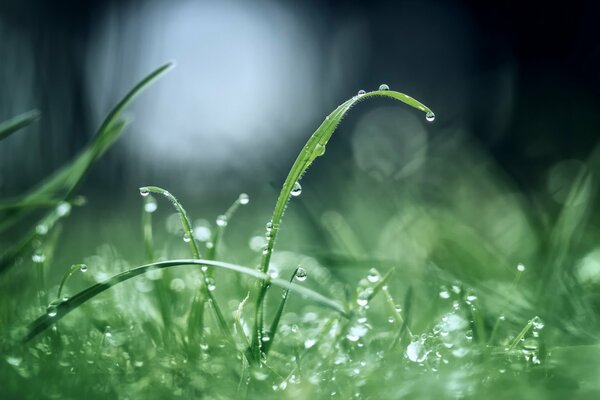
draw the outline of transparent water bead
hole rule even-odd
[[[158,207],[157,201],[152,197],[148,197],[144,205],[144,211],[148,213],[152,213],[156,211]]]
[[[358,95],[359,97],[364,95],[365,93],[366,95],[366,91],[362,89],[358,91]]]
[[[443,286],[440,288],[439,297],[443,299],[448,299],[450,298],[450,294],[447,288]]]
[[[386,84],[382,84],[379,86],[379,90],[382,91],[388,91],[390,89],[388,85]]]
[[[427,112],[425,117],[428,122],[433,122],[435,119],[435,114],[432,112]]]
[[[326,150],[326,146],[319,143],[318,143],[315,148],[315,152],[318,157],[322,156],[325,154]]]
[[[381,277],[381,276],[378,270],[374,268],[371,268],[368,273],[367,280],[372,283],[375,283],[379,281]]]
[[[47,307],[46,312],[49,317],[55,317],[57,314],[57,309],[59,302],[55,300],[56,301],[51,302]]]
[[[347,339],[352,342],[356,342],[361,338],[367,334],[368,330],[368,329],[366,325],[362,324],[356,324],[351,327],[348,332],[346,336]]]
[[[296,272],[295,277],[298,281],[300,281],[301,282],[306,280],[307,276],[307,273],[305,269],[301,267],[300,266]]]
[[[79,270],[82,272],[86,272],[88,270],[88,266],[85,264],[79,264]]]
[[[517,266],[517,271],[520,272],[524,272],[525,270],[525,266],[521,263],[520,262]]]
[[[142,187],[140,188],[139,189],[140,195],[146,197],[144,196],[148,196],[150,192],[148,188],[146,187]]]
[[[239,196],[239,202],[241,205],[245,205],[249,203],[250,199],[249,200],[249,195],[245,193],[241,193]]]
[[[56,209],[57,215],[61,217],[65,216],[69,214],[71,210],[71,204],[63,201],[58,205]]]
[[[188,233],[185,233],[183,236],[183,241],[187,243],[189,243],[190,242],[192,238],[191,237]]]
[[[227,226],[228,221],[226,215],[219,215],[216,220],[216,224],[221,227],[223,227]]]
[[[45,257],[44,253],[40,250],[36,250],[32,256],[32,261],[35,263],[42,263],[45,261]]]
[[[535,316],[531,321],[532,321],[532,325],[534,329],[539,330],[543,329],[545,325],[541,318],[539,316]]]
[[[293,187],[291,193],[292,196],[296,197],[300,196],[302,192],[302,188],[299,182],[295,182]]]
[[[47,234],[49,229],[47,225],[45,224],[41,224],[37,225],[35,230],[38,235],[42,235],[42,236]]]
[[[411,361],[417,363],[422,363],[427,357],[430,351],[426,347],[423,338],[417,338],[412,340],[407,347],[405,353],[407,358]]]

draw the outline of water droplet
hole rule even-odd
[[[474,294],[470,294],[465,297],[466,302],[470,304],[471,303],[477,300],[477,296],[473,295]]]
[[[157,201],[152,197],[148,197],[144,205],[144,211],[148,213],[152,213],[156,211],[158,207]]]
[[[63,201],[57,206],[56,211],[58,216],[61,217],[65,216],[69,214],[71,210],[71,204]]]
[[[357,297],[357,303],[360,307],[364,307],[367,306],[369,301],[368,297],[368,293],[367,291],[363,291],[359,293]]]
[[[302,193],[302,188],[299,182],[295,182],[293,187],[291,193],[292,196],[297,197]]]
[[[525,270],[525,266],[521,263],[520,262],[517,266],[517,271],[520,272],[524,272]]]
[[[140,195],[146,197],[144,196],[148,196],[150,192],[148,188],[146,187],[142,187],[140,188],[139,189]]]
[[[86,272],[88,270],[88,266],[85,264],[79,264],[79,270],[82,272]]]
[[[382,84],[379,86],[379,90],[382,91],[387,91],[389,90],[389,86],[386,84]]]
[[[322,156],[325,154],[326,150],[326,146],[319,143],[318,143],[315,148],[315,152],[317,156],[318,157]]]
[[[268,342],[270,341],[270,337],[268,333],[267,332],[263,332],[261,336],[261,340],[264,342]]]
[[[216,224],[221,227],[223,227],[227,226],[228,221],[226,215],[219,215],[216,220]]]
[[[388,323],[390,323],[390,324],[395,322],[395,318],[393,316],[389,316],[388,319]]]
[[[241,205],[245,205],[249,203],[250,199],[249,200],[249,195],[245,193],[243,193],[239,195],[239,202]]]
[[[215,280],[212,278],[207,278],[206,281],[207,287],[209,291],[214,291],[216,288]]]
[[[353,342],[357,342],[361,337],[365,336],[368,331],[368,329],[366,325],[362,324],[357,324],[355,325],[354,325],[350,328],[346,337],[349,341]]]
[[[316,340],[311,338],[305,340],[304,345],[305,348],[308,349],[312,347],[316,344]]]
[[[22,363],[22,359],[21,357],[13,356],[7,356],[6,359],[7,363],[13,366],[18,367]]]
[[[189,243],[191,240],[191,236],[187,233],[186,232],[183,236],[183,241],[187,243]]]
[[[540,330],[544,328],[545,324],[544,323],[539,316],[535,316],[531,321],[532,321],[532,325],[534,329]]]
[[[300,266],[296,272],[295,277],[298,281],[300,281],[301,282],[306,280],[307,276],[307,273],[305,269],[301,267]]]
[[[361,90],[358,91],[358,95],[359,97],[367,93],[366,92],[366,91],[361,89]]]
[[[407,347],[405,352],[406,356],[410,361],[418,363],[422,363],[426,359],[429,352],[426,348],[423,340],[419,338],[420,339],[413,340]]]
[[[369,282],[374,283],[378,282],[379,281],[381,277],[377,269],[373,268],[371,268],[368,273],[368,274],[367,278]]]
[[[46,311],[48,316],[51,317],[55,317],[57,314],[57,310],[58,302],[56,301],[52,301],[47,307]]]
[[[427,112],[425,117],[428,122],[433,122],[435,119],[435,114],[432,112]]]
[[[40,224],[36,226],[36,233],[40,235],[45,235],[47,234],[49,229],[47,225],[45,224]]]
[[[439,293],[439,297],[443,299],[448,299],[450,298],[450,294],[446,287],[442,287]]]
[[[44,253],[40,250],[36,250],[32,256],[32,261],[36,263],[42,263],[45,261],[45,257]]]

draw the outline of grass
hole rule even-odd
[[[560,207],[536,192],[529,198],[517,191],[471,142],[451,132],[428,146],[428,160],[410,180],[375,185],[371,175],[357,169],[349,158],[331,160],[338,168],[321,161],[317,172],[325,178],[299,185],[308,168],[318,161],[346,113],[358,103],[376,96],[401,101],[434,119],[430,108],[384,85],[374,92],[360,92],[334,110],[309,139],[294,162],[280,192],[264,235],[265,246],[254,253],[240,238],[256,229],[257,217],[269,211],[243,193],[216,219],[212,231],[194,221],[178,199],[166,190],[152,185],[139,188],[143,201],[140,230],[134,213],[126,228],[92,215],[86,219],[73,215],[87,208],[76,192],[93,162],[113,144],[127,124],[119,117],[134,96],[170,67],[169,63],[147,76],[111,111],[90,145],[73,161],[23,197],[2,201],[0,227],[6,233],[22,226],[26,233],[3,252],[0,273],[0,378],[6,398],[441,398],[596,398],[600,393],[597,377],[600,271],[594,208],[597,154],[593,151]],[[87,244],[77,235],[91,223],[109,226],[115,241],[90,249],[88,258],[62,263]],[[1,125],[0,138],[4,138],[38,117],[32,112]],[[327,202],[320,202],[312,193],[326,193]],[[163,208],[159,199],[168,199],[169,206]],[[117,237],[129,238],[121,246]]]

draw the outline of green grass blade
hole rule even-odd
[[[184,233],[185,242],[188,242],[193,258],[199,259],[201,256],[198,245],[194,237],[192,229],[192,225],[187,213],[177,198],[168,191],[159,187],[153,186],[147,186],[139,189],[141,195],[146,196],[150,193],[154,193],[162,195],[170,201],[179,215]]]
[[[288,298],[290,289],[289,288],[284,290],[281,301],[278,308],[276,313],[272,321],[269,332],[270,336],[270,340],[266,343],[263,349],[265,355],[268,354],[270,347],[271,347],[278,329],[279,323]],[[297,267],[293,272],[289,281],[291,284],[294,278],[295,277],[299,267]]]
[[[272,284],[297,293],[307,299],[313,301],[317,304],[346,316],[347,314],[343,307],[339,303],[303,286],[297,285],[286,280],[274,278],[272,279],[267,275],[255,269],[234,264],[210,260],[183,259],[179,260],[171,260],[152,263],[128,270],[112,277],[103,282],[94,285],[72,296],[67,300],[60,303],[56,307],[54,316],[44,314],[31,323],[24,341],[28,341],[44,331],[66,315],[92,298],[118,284],[143,274],[150,270],[168,268],[178,266],[210,266],[232,271],[263,280],[270,280]]]
[[[13,215],[9,223],[4,221],[6,216],[0,214],[0,220],[4,220],[0,226],[0,233],[12,226],[33,210],[38,209],[34,205],[42,200],[57,198],[61,200],[67,199],[80,184],[93,163],[116,141],[126,126],[121,117],[122,112],[133,100],[136,96],[173,66],[173,63],[168,63],[153,71],[132,88],[109,113],[102,123],[91,143],[72,161],[60,169],[25,196],[20,204],[23,208],[16,219]]]
[[[40,116],[40,112],[37,110],[31,110],[22,114],[21,114],[1,123],[0,124],[0,140],[3,140],[17,131],[37,120]]]
[[[153,186],[148,186],[139,188],[141,196],[145,196],[151,193],[156,193],[165,196],[173,205],[179,214],[184,232],[184,237],[189,244],[193,257],[198,260],[201,257],[198,245],[193,234],[191,223],[186,211],[178,200],[168,191],[159,187]],[[207,275],[205,271],[201,270],[203,281],[201,288],[212,307],[220,327],[223,332],[233,341],[231,334],[224,316],[213,294],[208,288],[209,284]],[[197,302],[203,297],[196,296],[192,305],[192,309],[199,306]],[[191,317],[191,321],[196,319]]]
[[[339,106],[326,118],[309,139],[297,157],[291,168],[280,192],[270,223],[271,228],[266,248],[261,261],[260,269],[263,273],[267,272],[284,212],[290,199],[293,188],[313,162],[325,153],[326,145],[341,121],[350,108],[359,102],[368,98],[380,96],[386,97],[400,101],[426,113],[428,117],[434,117],[433,112],[427,107],[411,97],[399,92],[384,90],[378,90],[353,97]],[[255,307],[258,308],[262,307],[261,301],[265,298],[264,293],[259,293]],[[255,335],[262,330],[261,321],[257,320],[254,324],[258,324],[253,331]],[[259,291],[264,292],[269,288],[266,281],[261,284]],[[252,342],[260,346],[260,342],[255,337]],[[260,349],[255,349],[255,353],[260,353]]]

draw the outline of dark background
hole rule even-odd
[[[343,62],[362,64],[358,74],[346,77],[343,66],[337,70],[342,83],[331,93],[325,93],[321,113],[305,120],[296,127],[305,134],[290,139],[290,149],[273,178],[277,181],[286,168],[293,153],[329,110],[362,86],[375,87],[382,81],[423,101],[436,111],[438,117],[431,129],[434,136],[449,126],[459,126],[479,141],[494,159],[525,189],[544,179],[542,174],[556,161],[573,158],[584,160],[596,144],[600,130],[600,84],[599,3],[595,1],[546,2],[436,1],[353,2],[340,1],[284,2],[285,6],[309,20],[322,51],[340,25],[358,26],[366,35],[366,45],[349,52]],[[92,116],[89,91],[86,87],[84,54],[93,44],[92,32],[101,21],[104,12],[114,6],[144,7],[145,1],[3,0],[0,4],[0,43],[15,34],[31,43],[33,64],[28,89],[35,95],[27,102],[40,109],[45,116],[37,129],[44,133],[37,140],[34,161],[23,156],[23,143],[3,152],[5,174],[0,191],[7,195],[22,190],[70,157],[87,142],[96,122]],[[0,54],[0,63],[6,67],[0,78],[0,117],[5,118],[25,110],[13,106],[15,87],[8,85],[20,68],[11,63],[10,47],[5,46]],[[93,171],[92,179],[107,187],[122,184],[129,169],[123,153],[118,147],[107,157],[122,173]],[[169,7],[176,2],[164,1],[162,6]],[[126,69],[128,63],[112,60]],[[11,178],[18,170],[19,178]]]

